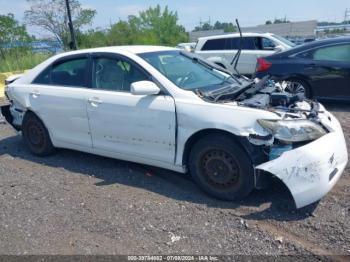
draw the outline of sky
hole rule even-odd
[[[237,17],[242,27],[264,24],[266,20],[272,20],[275,18],[283,18],[286,16],[289,21],[302,21],[315,19],[321,21],[334,21],[339,22],[344,20],[344,14],[347,7],[350,13],[350,0],[244,0],[151,0],[79,0],[83,7],[95,9],[97,13],[92,26],[104,28],[121,19],[126,19],[128,15],[135,15],[151,6],[159,4],[163,7],[168,5],[169,9],[178,12],[179,22],[188,30],[192,30],[200,21],[204,22],[209,20],[213,23],[218,20],[221,22],[233,22]],[[29,6],[26,0],[0,0],[0,14],[13,13],[18,20],[22,21],[24,12]],[[33,28],[29,28],[30,34],[40,34],[40,30]]]

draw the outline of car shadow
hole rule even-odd
[[[350,112],[350,104],[349,102],[337,101],[320,101],[324,106],[326,109],[332,112]]]
[[[243,200],[232,202],[221,201],[213,198],[205,194],[197,187],[188,174],[182,174],[158,168],[107,158],[85,153],[69,150],[60,149],[53,155],[43,158],[32,155],[24,144],[20,135],[14,135],[0,140],[0,155],[7,155],[17,158],[56,168],[62,168],[75,174],[81,175],[92,176],[100,180],[95,185],[100,187],[116,184],[120,184],[143,189],[180,201],[188,202],[198,204],[203,204],[210,208],[217,208],[229,210],[239,210],[243,208],[244,212],[239,212],[242,218],[250,220],[262,220],[269,219],[281,221],[293,221],[305,219],[311,215],[317,206],[317,204],[306,207],[302,209],[296,210],[291,196],[288,190],[283,184],[278,181],[274,181],[268,189],[262,190],[255,190],[249,196]]]

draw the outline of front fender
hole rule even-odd
[[[204,102],[198,104],[192,103],[177,103],[177,118],[178,122],[177,131],[177,142],[176,165],[182,165],[183,156],[186,144],[190,137],[203,130],[213,130],[224,131],[238,137],[247,137],[252,134],[263,136],[270,135],[257,123],[257,119],[279,119],[279,116],[271,112],[250,108],[246,108],[236,105],[226,105],[207,103]]]
[[[279,178],[288,188],[293,197],[297,208],[303,207],[317,201],[330,191],[339,179],[348,161],[348,154],[345,139],[340,125],[336,118],[329,114],[331,121],[327,120],[333,131],[310,143],[290,151],[285,152],[278,158],[260,165],[256,167],[256,169],[265,171]]]

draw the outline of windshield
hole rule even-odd
[[[274,37],[285,44],[290,46],[291,47],[295,47],[296,45],[296,44],[281,36],[277,35],[273,35],[273,37]]]
[[[194,90],[205,87],[211,87],[215,88],[229,85],[234,82],[230,75],[205,65],[183,54],[177,50],[172,51],[164,51],[148,53],[138,54],[140,56],[159,71],[172,82],[179,87],[186,90]]]

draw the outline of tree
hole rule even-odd
[[[107,33],[107,45],[119,45],[146,44],[165,45],[174,46],[180,42],[184,42],[188,41],[188,36],[184,27],[178,24],[178,17],[176,12],[169,11],[167,5],[162,12],[162,10],[158,4],[156,7],[148,9],[139,13],[137,16],[129,16],[126,22],[121,20],[111,26]]]
[[[162,11],[159,5],[157,5],[139,13],[138,15],[129,16],[126,20],[121,20],[111,25],[110,29],[104,30],[99,29],[93,30],[89,30],[84,32],[78,31],[77,34],[78,45],[81,47],[93,47],[102,46],[125,45],[145,44],[162,45],[174,46],[180,42],[188,42],[188,35],[186,32],[184,27],[178,24],[178,17],[176,12],[169,11],[168,7],[165,7]]]
[[[287,18],[277,19],[275,18],[273,22],[270,20],[268,20],[264,23],[267,25],[273,24],[277,24],[290,23],[289,19],[288,21]]]
[[[281,19],[275,19],[273,23],[276,24],[290,23],[290,21],[285,18]]]
[[[65,48],[69,47],[70,38],[67,13],[66,7],[65,0],[27,0],[31,6],[29,10],[25,11],[25,20],[28,25],[37,26],[42,28],[52,34]],[[91,24],[93,19],[96,14],[96,11],[92,9],[83,9],[80,4],[78,0],[70,0],[70,4],[74,28],[78,31],[82,29],[86,25]]]
[[[27,32],[25,25],[20,25],[18,21],[15,19],[13,14],[10,13],[6,15],[0,15],[0,53],[3,59],[5,59],[5,50],[10,51],[14,48],[29,48],[24,44],[32,39]]]
[[[158,4],[157,6],[153,8],[151,7],[145,11],[141,11],[137,17],[133,16],[129,18],[129,23],[132,30],[135,29],[140,32],[140,38],[138,38],[139,43],[152,44],[171,45],[175,45],[180,42],[188,41],[188,36],[186,32],[184,27],[178,24],[178,17],[177,12],[169,11],[167,5],[162,12],[161,8]]]
[[[210,25],[208,22],[201,24],[203,25],[197,26],[195,27],[194,31],[200,31],[217,30],[222,30],[225,32],[236,32],[237,30],[236,26],[233,23],[229,22],[230,23],[224,22],[222,23],[218,21],[216,21],[214,25],[215,26]]]

